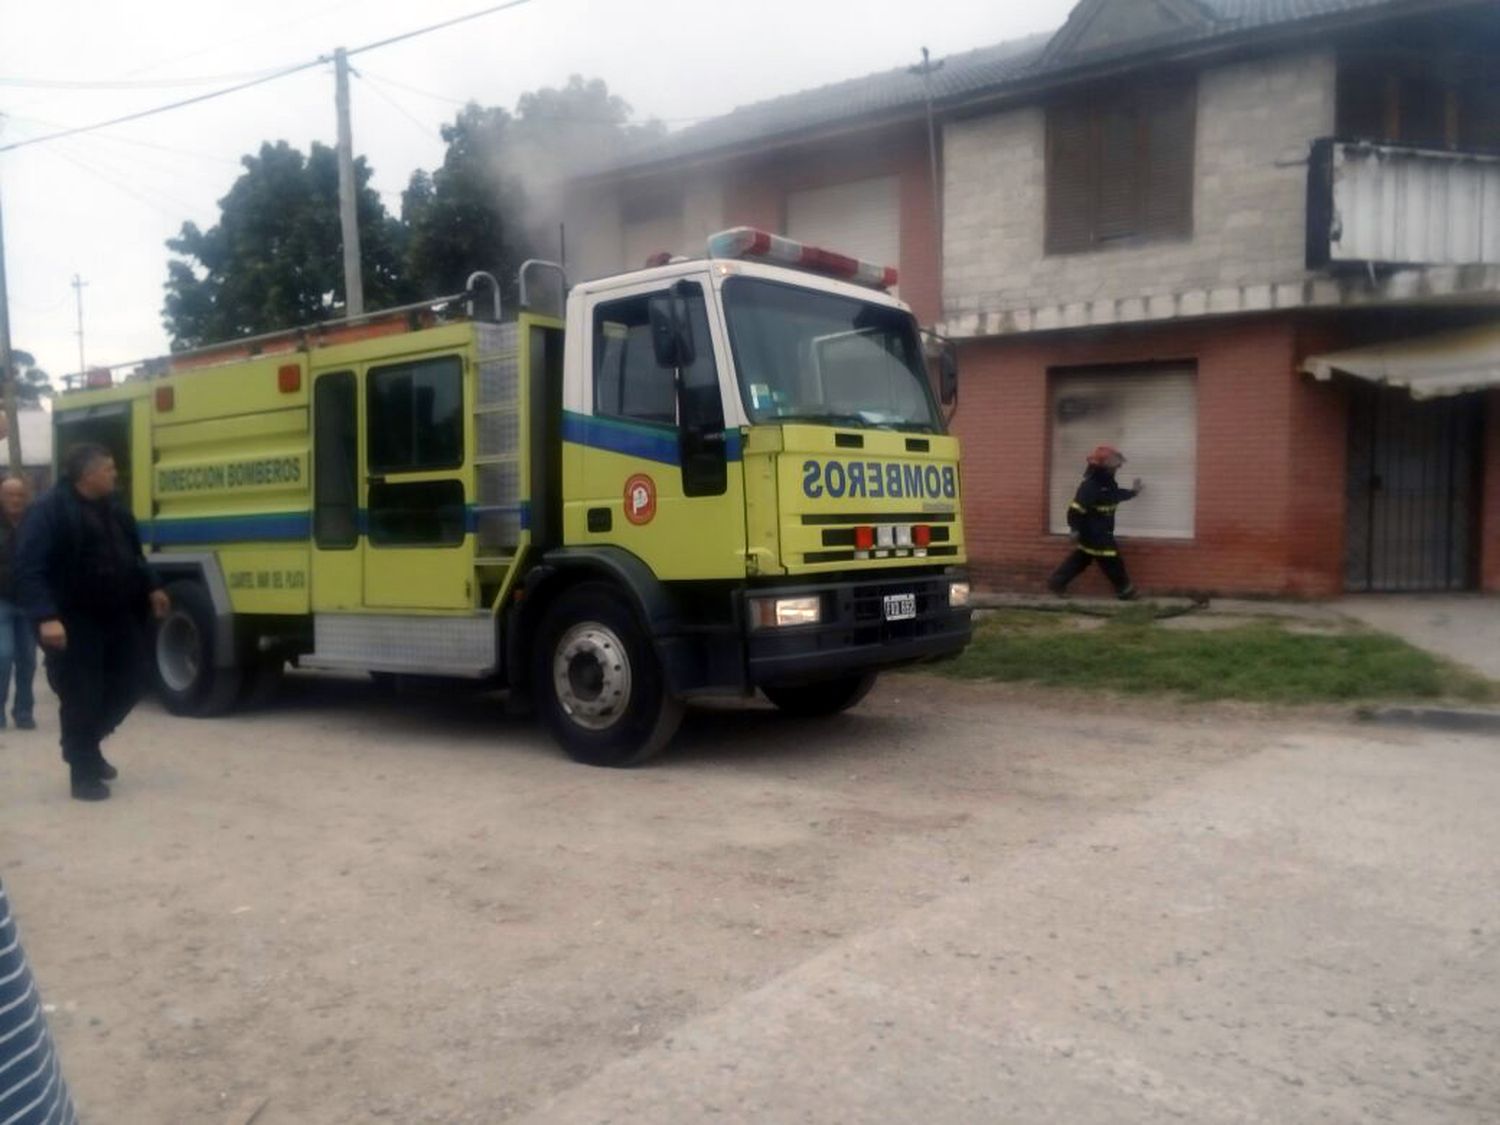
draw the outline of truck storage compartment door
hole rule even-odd
[[[472,543],[467,482],[471,475],[463,355],[447,353],[372,364],[364,371],[364,439],[365,478],[364,605],[372,608],[453,609],[471,607],[474,603]]]

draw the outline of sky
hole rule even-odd
[[[413,169],[437,167],[444,152],[438,129],[468,99],[511,108],[526,90],[565,83],[572,73],[605,80],[642,118],[657,117],[674,129],[737,106],[919,60],[924,45],[937,57],[1060,26],[1072,0],[532,0],[521,7],[360,56],[351,98],[355,152],[367,156],[388,209],[399,214],[399,195]],[[30,352],[56,378],[79,369],[74,276],[82,277],[85,362],[114,364],[165,353],[168,343],[160,318],[169,239],[186,220],[211,227],[243,156],[265,141],[285,140],[304,151],[313,140],[334,143],[333,67],[319,66],[275,82],[130,124],[0,154],[0,183],[13,346]],[[254,0],[52,0],[47,4],[5,5],[0,53],[0,144],[101,120],[231,85],[246,76],[351,48],[489,6],[488,0]]]

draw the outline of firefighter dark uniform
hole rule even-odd
[[[1119,598],[1127,600],[1136,596],[1115,536],[1116,513],[1119,505],[1134,498],[1139,490],[1120,487],[1116,481],[1116,465],[1124,462],[1124,457],[1111,447],[1101,446],[1090,457],[1085,475],[1067,512],[1068,525],[1077,545],[1049,579],[1048,588],[1058,595],[1091,564],[1097,564],[1110,582]]]

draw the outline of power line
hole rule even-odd
[[[0,77],[0,86],[18,88],[63,91],[108,91],[183,87],[239,81],[268,74],[268,70],[264,70],[172,79],[133,80],[128,79],[83,81],[77,80]]]
[[[157,115],[166,112],[211,100],[300,72],[322,64],[325,60],[322,57],[288,67],[245,82],[150,109],[139,111],[88,125],[75,127],[11,143],[0,147],[0,153],[115,126]]]
[[[0,146],[0,153],[135,121],[173,110],[212,100],[319,66],[331,60],[331,56],[320,57],[276,70],[234,85],[149,109]],[[386,38],[346,51],[346,56],[350,57],[389,46],[493,14],[523,6],[535,0],[508,0],[503,3]]]
[[[369,75],[359,71],[354,71],[355,76],[361,79],[365,87],[397,111],[421,132],[425,139],[431,141],[439,137],[439,132],[435,127],[421,120],[382,88],[382,83],[376,81]]]
[[[523,6],[533,0],[510,0],[502,3],[464,15],[393,36],[347,51],[347,54],[351,57],[464,23],[489,15]]]

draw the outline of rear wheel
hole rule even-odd
[[[574,760],[594,766],[623,767],[640,763],[665,747],[682,721],[683,705],[669,694],[659,660],[629,605],[608,585],[590,583],[565,591],[547,611],[540,629],[533,670],[533,691],[548,727]]]
[[[166,708],[175,715],[208,716],[224,713],[234,705],[239,695],[243,676],[238,668],[218,668],[214,662],[216,620],[211,598],[202,583],[183,579],[169,585],[166,590],[171,602],[170,612],[155,628],[153,669],[157,690]]]
[[[872,672],[799,685],[765,686],[761,689],[769,700],[781,710],[789,714],[808,718],[834,715],[855,706],[868,694],[876,681],[876,674]]]

